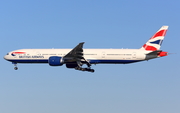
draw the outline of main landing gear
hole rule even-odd
[[[76,70],[84,71],[93,72],[96,70],[88,68],[84,68],[77,66],[79,67],[75,67]]]
[[[15,67],[14,66],[14,70],[18,70],[17,63],[13,63]]]
[[[79,61],[77,61],[77,65],[79,66],[75,67],[75,70],[84,71],[92,72],[92,73],[96,70],[92,69],[91,68],[91,64],[90,63],[86,61],[88,63],[85,65],[89,66],[86,68],[82,68],[83,63],[82,63]]]
[[[93,69],[91,69],[91,64],[87,61],[84,59],[86,62],[87,68],[84,68],[82,67],[83,63],[79,61],[77,61],[77,67],[75,67],[75,70],[86,71],[91,72],[95,72],[95,70]]]

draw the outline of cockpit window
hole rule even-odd
[[[9,55],[9,53],[6,54]]]

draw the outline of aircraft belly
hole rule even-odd
[[[109,60],[105,59],[107,60],[103,59],[98,59],[100,60],[90,60],[88,61],[92,64],[105,64],[103,63],[112,64],[125,64],[137,62],[138,62],[143,60]]]
[[[7,61],[18,63],[48,63],[48,59],[11,59]]]

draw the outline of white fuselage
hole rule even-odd
[[[143,46],[139,49],[84,49],[83,46],[84,42],[79,43],[77,46],[72,49],[22,49],[13,51],[4,56],[4,60],[5,59],[11,62],[17,67],[13,68],[16,70],[19,68],[15,65],[18,63],[47,63],[51,66],[61,66],[65,64],[67,68],[73,68],[77,70],[83,71],[94,72],[94,69],[91,69],[91,64],[124,64],[137,62],[151,59],[166,56],[168,55],[168,52],[163,52],[165,51],[160,50],[161,45],[163,41],[168,28],[168,26],[162,26]],[[84,63],[85,64],[87,65],[87,68],[82,67]]]
[[[83,49],[83,57],[92,64],[106,63],[119,64],[131,63],[146,60],[148,60],[146,56],[146,54],[150,52],[151,51],[146,51],[139,49]],[[57,56],[62,57],[72,50],[73,49],[19,49],[21,50],[16,50],[8,53],[4,58],[9,61],[16,63],[48,63],[48,61],[49,57],[53,56]],[[155,57],[157,57],[156,55]],[[150,57],[149,59],[151,59]]]

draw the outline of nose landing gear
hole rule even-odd
[[[14,70],[18,70],[17,63],[14,63],[13,61],[14,67],[15,65]]]
[[[15,70],[18,70],[18,67],[14,67]]]

